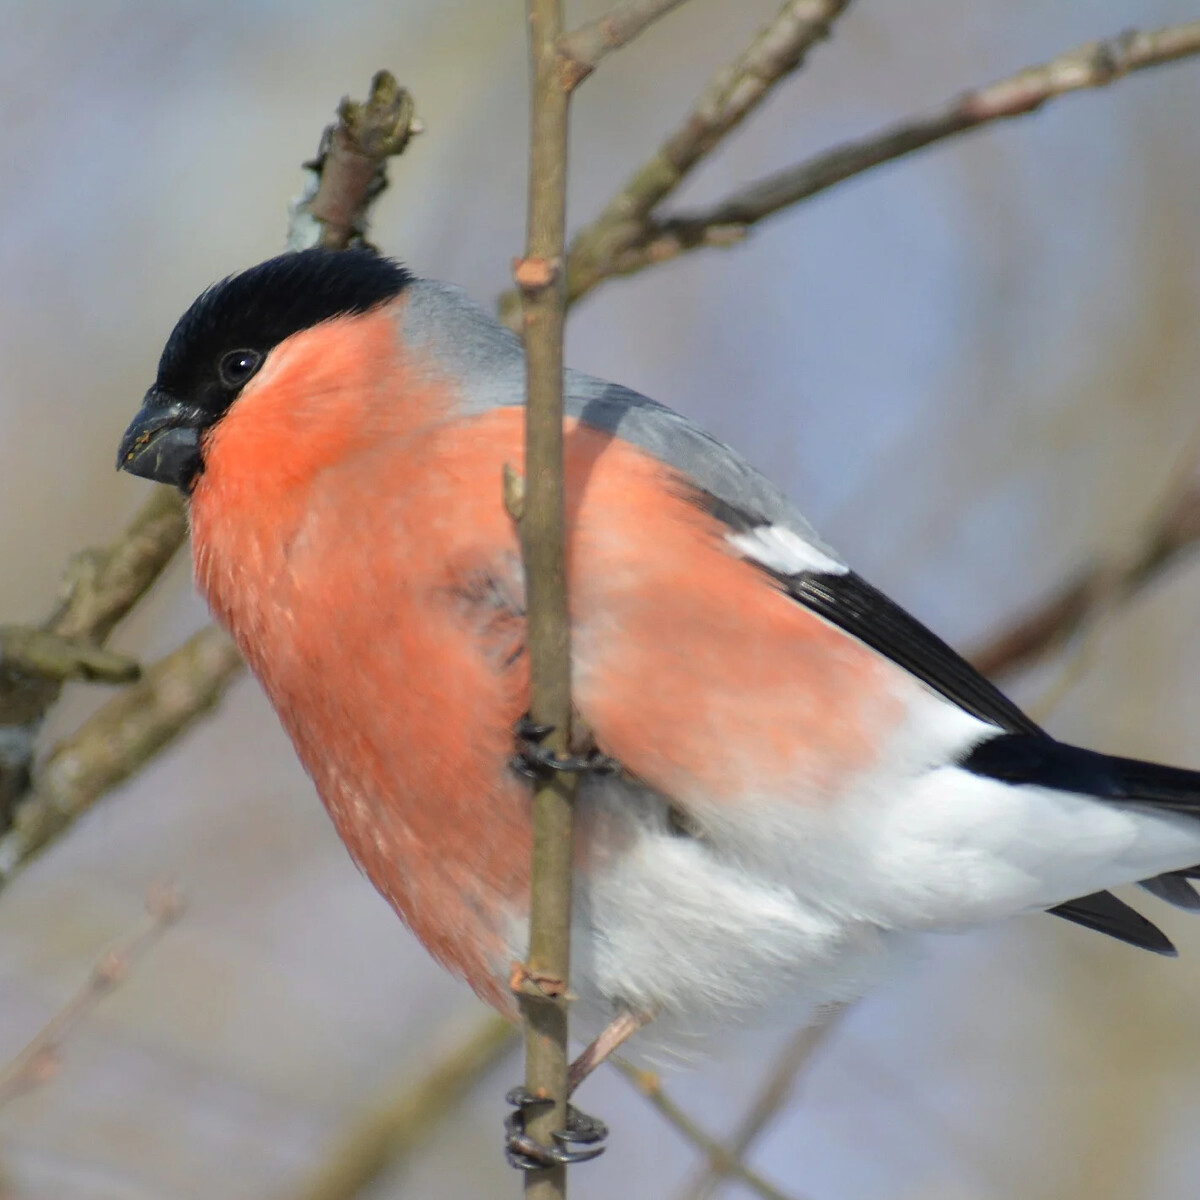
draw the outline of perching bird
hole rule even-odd
[[[1173,952],[1162,932],[1104,889],[1135,881],[1184,908],[1200,904],[1187,879],[1200,859],[1200,773],[1107,756],[1056,742],[950,648],[849,569],[776,488],[733,451],[672,411],[622,387],[570,371],[566,376],[567,547],[575,709],[607,771],[588,774],[579,791],[572,983],[584,1021],[609,1030],[601,1052],[645,1022],[662,1036],[695,1035],[787,1005],[793,1010],[858,997],[917,932],[953,930],[1042,909],[1149,950]],[[523,462],[524,364],[520,341],[461,293],[366,251],[307,251],[273,259],[205,290],[173,329],[145,402],[120,443],[120,467],[179,487],[188,496],[196,583],[265,688],[353,858],[435,957],[506,1014],[515,1011],[509,972],[527,951],[531,781],[513,765],[514,732],[529,704],[522,566],[517,532],[502,500],[502,468]]]

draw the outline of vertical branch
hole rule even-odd
[[[523,326],[527,365],[526,476],[520,526],[527,585],[527,611],[531,682],[530,716],[535,724],[554,727],[545,745],[557,755],[566,755],[570,742],[570,660],[564,546],[563,427],[563,366],[565,199],[569,89],[559,70],[558,40],[562,32],[562,0],[528,0],[533,80],[527,244],[526,256],[515,265],[514,277],[523,299]],[[529,1120],[528,1133],[547,1146],[552,1144],[552,1132],[564,1129],[566,1116],[569,947],[571,910],[572,812],[577,776],[555,771],[537,783],[533,803],[533,844],[529,956],[516,982],[526,1033],[526,1086],[533,1094],[555,1101]],[[564,1166],[527,1173],[526,1197],[554,1200],[567,1194]]]

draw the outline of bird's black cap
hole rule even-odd
[[[364,313],[398,296],[413,278],[402,265],[364,249],[333,251],[314,249],[278,256],[213,285],[200,295],[178,321],[161,355],[156,381],[144,398],[143,406],[121,440],[117,467],[189,490],[202,466],[200,433],[220,419],[272,350],[290,336],[337,316]]]

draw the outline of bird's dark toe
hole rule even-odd
[[[595,750],[579,756],[560,756],[542,743],[554,730],[554,726],[533,723],[527,714],[519,719],[514,729],[517,748],[516,753],[509,762],[518,773],[534,779],[545,779],[557,772],[571,772],[604,776],[618,774],[620,767],[617,761]]]
[[[526,1129],[526,1121],[532,1111],[551,1102],[536,1096],[523,1087],[515,1087],[506,1094],[506,1102],[514,1107],[505,1122],[505,1151],[509,1164],[519,1170],[529,1171],[589,1161],[604,1152],[601,1144],[609,1132],[605,1123],[580,1111],[571,1105],[567,1105],[567,1123],[565,1129],[554,1133],[555,1145],[546,1147],[529,1135]]]

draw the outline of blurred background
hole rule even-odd
[[[858,569],[960,647],[978,643],[1087,561],[1127,552],[1200,420],[1199,61],[1146,72],[862,177],[770,222],[734,251],[707,251],[599,289],[571,317],[569,362],[648,393],[705,423],[780,482]],[[112,472],[114,449],[176,317],[206,283],[281,249],[287,203],[337,101],[386,65],[414,92],[427,132],[406,153],[376,214],[373,240],[421,273],[456,281],[487,302],[503,289],[523,236],[526,117],[523,7],[519,0],[242,1],[3,0],[0,20],[0,618],[19,622],[43,615],[71,552],[110,539],[146,496],[145,484]],[[242,679],[219,712],[93,812],[0,896],[0,1061],[16,1054],[138,918],[147,885],[171,877],[188,893],[188,914],[71,1036],[58,1074],[0,1111],[0,1194],[10,1200],[230,1200],[293,1195],[374,1100],[403,1084],[455,1021],[468,1028],[481,1006],[434,966],[349,862],[256,685]],[[1200,1169],[1200,921],[1139,899],[1182,948],[1180,961],[1161,960],[1045,917],[925,944],[923,961],[858,1007],[821,1052],[751,1160],[786,1192],[816,1200],[1193,1200]],[[796,77],[688,183],[681,202],[702,202],[771,169],[1097,37],[1195,18],[1186,0],[859,0]],[[1048,718],[1052,731],[1088,745],[1200,767],[1200,568],[1187,558],[1107,620]],[[776,0],[694,0],[601,69],[576,100],[571,187],[572,226],[587,220],[777,7]],[[521,1070],[511,1055],[422,1150],[363,1196],[440,1198],[518,1194],[500,1153],[501,1096]],[[696,1166],[696,1153],[614,1072],[589,1083],[584,1104],[612,1125],[610,1153],[572,1176],[573,1196],[670,1197]],[[714,1132],[731,1128],[789,1033],[747,1032],[694,1074],[665,1081]],[[149,660],[207,619],[179,562],[116,641]],[[74,688],[46,737],[69,730],[103,692]],[[1033,702],[1060,678],[1061,658],[1011,685]],[[576,3],[574,21],[605,6]]]

